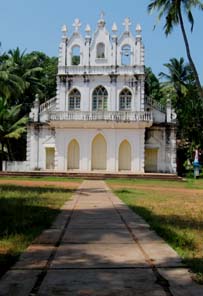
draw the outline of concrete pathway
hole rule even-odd
[[[141,218],[135,214],[109,190],[103,181],[84,181],[71,201],[65,203],[60,214],[55,221],[50,229],[44,231],[22,255],[17,263],[4,276],[0,282],[0,296],[29,296],[33,295],[48,296],[56,295],[77,296],[165,296],[203,296],[203,287],[192,282],[188,270],[183,266],[179,257],[162,239],[149,229],[149,225]]]

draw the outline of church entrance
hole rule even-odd
[[[55,168],[54,161],[55,163],[55,148],[51,147],[47,147],[46,149],[45,147],[46,159],[46,169],[50,169],[50,170]]]
[[[100,134],[94,138],[94,139],[92,143],[92,170],[106,170],[107,154],[107,145],[104,137]]]
[[[128,141],[126,140],[125,140],[120,144],[119,151],[119,170],[131,170],[131,147]]]
[[[158,153],[158,149],[146,149],[145,152],[145,172],[157,172],[157,167]]]
[[[75,139],[71,141],[68,146],[68,161],[67,168],[70,169],[79,169],[80,150],[78,142]]]

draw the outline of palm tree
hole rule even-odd
[[[20,96],[24,92],[25,86],[25,85],[21,77],[12,72],[12,64],[10,60],[6,57],[0,56],[0,96],[6,97],[7,98],[11,97],[15,95]]]
[[[25,51],[21,52],[19,48],[17,46],[17,48],[13,50],[9,50],[8,54],[9,60],[12,65],[11,68],[12,73],[22,79],[25,87],[23,94],[23,98],[22,96],[15,96],[15,103],[13,100],[13,103],[18,104],[22,104],[23,102],[23,108],[29,111],[29,108],[25,108],[25,105],[30,105],[33,101],[33,96],[37,93],[41,95],[44,87],[40,82],[40,73],[41,73],[43,69],[37,65],[37,59],[38,59],[37,55],[25,54]]]
[[[164,29],[166,36],[172,32],[174,26],[180,25],[185,45],[187,55],[189,63],[193,72],[194,78],[196,82],[196,86],[198,90],[199,95],[203,100],[203,91],[196,68],[191,55],[189,44],[184,24],[182,11],[184,11],[186,15],[191,26],[191,32],[193,29],[194,23],[194,19],[192,13],[192,8],[198,8],[203,10],[203,3],[199,0],[153,0],[148,6],[148,10],[151,14],[154,10],[158,10],[158,20],[165,16],[165,22]]]
[[[184,140],[193,147],[193,144],[202,146],[203,142],[203,135],[201,127],[203,123],[203,104],[202,100],[194,100],[194,98],[198,96],[197,89],[195,86],[195,82],[193,73],[189,64],[185,63],[183,58],[178,59],[172,58],[169,63],[163,65],[167,68],[167,73],[161,72],[159,76],[165,78],[166,80],[163,85],[162,92],[165,97],[169,96],[172,100],[173,106],[177,115],[177,138]]]
[[[10,140],[13,139],[19,139],[21,136],[26,130],[26,124],[28,120],[27,117],[25,117],[19,118],[20,111],[21,107],[21,105],[9,106],[8,101],[7,99],[0,97],[0,169],[2,169],[2,161],[5,157],[5,155],[8,155],[8,159],[12,161],[12,153],[10,145]]]
[[[180,60],[173,58],[170,59],[169,63],[166,63],[163,65],[167,68],[168,72],[167,74],[163,72],[159,73],[159,77],[162,78],[166,79],[168,83],[172,84],[177,94],[180,98],[183,94],[187,92],[187,89],[189,85],[194,87],[194,84],[192,80],[191,68],[187,63],[186,65],[182,56]]]

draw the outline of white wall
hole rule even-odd
[[[128,140],[131,145],[132,153],[132,172],[143,172],[143,161],[142,157],[144,157],[143,152],[143,145],[144,131],[143,129],[129,130],[118,130],[108,129],[104,130],[96,129],[56,129],[56,138],[54,146],[56,151],[55,157],[56,171],[67,171],[67,155],[68,145],[71,140],[75,139],[78,141],[80,148],[80,171],[91,171],[91,156],[92,142],[95,136],[101,133],[104,137],[107,143],[107,171],[115,172],[118,171],[118,159],[119,147],[120,143],[124,140]],[[42,169],[46,168],[45,167],[45,147],[49,147],[46,145],[53,145],[48,142],[40,140],[40,155],[39,164]],[[43,138],[43,131],[41,135]]]
[[[30,170],[29,163],[28,161],[3,161],[3,171],[28,171]]]
[[[158,172],[169,173],[176,173],[176,139],[175,130],[174,126],[161,127],[157,127],[153,126],[148,130],[147,134],[148,136],[145,144],[145,148],[158,149],[158,162],[157,166]]]
[[[60,96],[60,109],[57,111],[68,111],[69,103],[69,95],[71,91],[75,88],[79,90],[81,95],[81,111],[92,111],[92,94],[94,90],[97,86],[101,85],[105,87],[108,93],[108,111],[119,111],[119,96],[121,91],[125,88],[129,89],[132,95],[132,106],[131,111],[143,111],[141,105],[141,87],[129,87],[128,83],[128,79],[123,77],[119,77],[117,83],[110,83],[110,76],[94,76],[96,77],[91,77],[89,83],[84,83],[83,78],[81,77],[74,78],[70,89],[64,87],[66,86],[61,87]],[[139,81],[138,84],[142,84]]]

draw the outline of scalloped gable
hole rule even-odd
[[[83,37],[80,33],[73,32],[73,33],[69,39],[67,45],[68,49],[72,48],[73,45],[85,46],[84,38]]]
[[[92,66],[105,65],[109,65],[111,62],[111,56],[112,44],[110,39],[110,35],[106,28],[105,27],[98,27],[95,33],[94,34],[90,47],[90,51],[91,57],[90,62]],[[98,43],[103,43],[105,47],[105,58],[97,58],[97,44],[100,44]]]
[[[74,46],[79,46],[80,48],[80,65],[83,65],[84,61],[83,61],[85,49],[85,44],[83,36],[78,32],[74,32],[71,36],[69,40],[68,39],[67,48],[67,66],[69,66],[71,65],[72,49]]]
[[[122,45],[120,44],[124,43],[125,40],[128,40],[129,43],[129,41],[133,44],[135,44],[135,38],[131,32],[130,31],[128,32],[123,32],[119,38],[118,39],[118,45]]]
[[[105,39],[107,42],[107,38],[110,46],[111,46],[110,34],[106,28],[105,26],[104,28],[100,29],[102,28],[97,28],[97,29],[93,35],[93,36],[90,48],[92,51],[95,47],[96,49],[96,44],[100,42],[101,42],[105,43]]]

